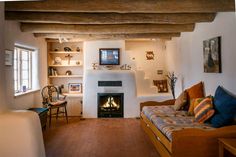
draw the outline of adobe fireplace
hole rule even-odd
[[[99,93],[97,94],[98,100],[97,99],[98,109],[98,117],[123,117],[123,106],[124,94],[122,93]]]

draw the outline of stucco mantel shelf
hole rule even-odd
[[[136,73],[132,70],[87,70],[87,73],[96,74],[128,74],[131,73],[129,74],[134,73],[132,74]]]

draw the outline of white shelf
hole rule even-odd
[[[84,65],[82,65],[49,65],[49,67],[80,67]]]
[[[81,53],[81,51],[79,52],[75,51],[71,51],[65,52],[67,51],[50,51],[49,54],[77,54]]]
[[[83,97],[83,93],[63,93],[63,95],[66,95],[68,97],[81,97],[82,98]]]
[[[56,76],[49,76],[49,78],[80,78],[81,77],[82,79],[83,75],[58,75]]]

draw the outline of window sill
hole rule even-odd
[[[41,90],[39,89],[35,89],[33,90],[29,90],[25,92],[15,93],[14,96],[16,97],[29,94],[32,93],[33,93]]]

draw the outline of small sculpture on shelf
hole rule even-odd
[[[70,47],[64,47],[64,51],[68,52],[72,51]]]
[[[81,61],[79,59],[77,62],[76,60],[76,65],[81,65]]]
[[[76,49],[77,52],[80,52],[80,48],[78,46]]]
[[[131,70],[131,66],[126,64],[123,65],[119,68],[122,70]]]
[[[98,63],[92,63],[93,70],[99,69],[98,68]]]
[[[73,56],[69,54],[64,57],[67,58],[68,58],[68,65],[70,65],[71,58],[73,57]]]
[[[71,70],[67,70],[66,73],[66,75],[72,75],[72,71]]]

